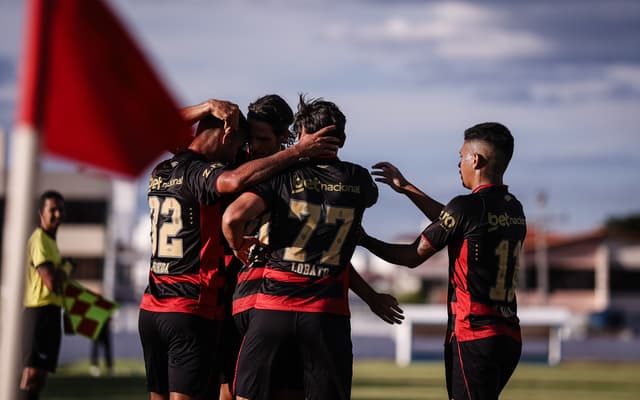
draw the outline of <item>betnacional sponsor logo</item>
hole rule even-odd
[[[510,216],[507,212],[500,214],[494,214],[490,212],[487,215],[487,219],[490,226],[488,231],[493,231],[502,228],[507,228],[513,225],[526,225],[526,221],[525,218],[519,216],[517,217]]]
[[[328,183],[322,182],[317,178],[303,179],[296,175],[294,182],[292,194],[299,193],[306,190],[310,190],[320,192],[346,192],[359,194],[361,190],[359,185],[350,185],[339,182],[330,182]]]

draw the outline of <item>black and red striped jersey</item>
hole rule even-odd
[[[255,245],[251,248],[248,259],[248,265],[241,265],[237,274],[235,289],[233,294],[232,307],[232,316],[248,310],[254,308],[258,294],[262,285],[264,271],[267,259],[266,256],[266,249],[268,245],[268,237],[270,214],[266,213],[248,226],[245,231],[247,235],[255,235],[262,245]]]
[[[507,335],[521,341],[515,291],[518,277],[518,259],[526,233],[526,221],[522,205],[505,185],[484,185],[475,189],[471,194],[457,197],[444,207],[438,219],[425,229],[422,236],[433,248],[439,250],[448,245],[449,259],[449,286],[448,295],[449,331],[455,333],[458,341],[465,341],[500,335]]]
[[[221,196],[216,192],[215,183],[218,176],[225,168],[224,164],[208,162],[204,156],[188,150],[158,164],[151,174],[148,191],[151,225],[151,252],[149,282],[142,299],[140,308],[156,312],[179,312],[192,314],[211,319],[221,318],[223,313],[218,297],[224,285],[223,267],[224,263],[224,250],[221,229]]]
[[[359,226],[365,209],[377,202],[378,190],[368,171],[361,166],[334,158],[312,160],[294,167],[250,190],[262,198],[271,214],[269,229],[269,244],[268,259],[259,295],[254,308],[291,311],[325,312],[349,316],[347,296],[349,284],[348,266],[358,239],[355,233]]]

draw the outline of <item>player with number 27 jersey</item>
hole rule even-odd
[[[347,267],[356,245],[357,237],[354,233],[360,224],[365,209],[377,202],[378,191],[368,171],[360,166],[334,158],[309,161],[249,190],[262,198],[271,214],[268,261],[261,290],[257,297],[255,308],[287,311],[322,312],[344,315],[349,315],[347,298],[349,272]]]

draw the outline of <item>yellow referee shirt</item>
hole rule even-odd
[[[61,268],[62,263],[62,259],[55,240],[41,228],[37,227],[29,239],[28,244],[27,267],[24,302],[25,307],[36,307],[48,305],[53,305],[62,306],[62,297],[48,289],[37,271],[37,267],[42,264],[48,262],[54,265],[56,269]]]

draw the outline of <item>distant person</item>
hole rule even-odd
[[[63,261],[56,243],[56,233],[64,217],[64,200],[62,195],[55,191],[46,191],[39,198],[39,224],[28,240],[24,307],[24,318],[26,325],[24,333],[25,343],[25,354],[24,367],[20,383],[21,395],[28,400],[37,400],[45,385],[47,374],[56,370],[60,348],[62,331],[62,324],[63,285],[72,269],[71,263]]]
[[[90,360],[90,374],[95,377],[99,377],[101,374],[101,370],[99,360],[99,354],[102,348],[102,353],[105,363],[105,367],[107,371],[107,376],[113,376],[113,356],[110,324],[111,326],[111,318],[108,318],[105,322],[96,339],[91,341]]]
[[[182,116],[190,123],[198,122],[196,134],[187,149],[160,163],[153,169],[149,181],[148,196],[151,224],[151,251],[149,281],[140,305],[139,330],[145,362],[147,385],[151,400],[187,400],[195,398],[218,384],[207,381],[216,373],[215,367],[219,361],[215,349],[219,320],[223,318],[222,302],[219,296],[224,286],[223,241],[221,230],[221,203],[224,198],[265,180],[304,157],[331,156],[337,151],[337,139],[319,132],[289,148],[271,156],[245,163],[236,168],[229,167],[246,141],[246,121],[235,104],[228,103],[228,109],[220,115],[213,115],[210,101],[182,109]],[[211,393],[212,398],[218,398],[217,388],[215,393]]]
[[[368,171],[360,166],[331,157],[312,157],[307,162],[296,165],[265,182],[252,187],[228,207],[223,216],[223,231],[229,244],[239,258],[246,264],[249,249],[257,240],[244,237],[246,224],[257,219],[266,212],[270,212],[269,245],[260,290],[255,299],[248,328],[238,358],[236,382],[237,399],[267,399],[274,370],[274,359],[282,347],[299,351],[302,362],[305,399],[350,399],[353,360],[348,302],[350,260],[358,239],[357,230],[365,210],[377,201],[378,190]],[[346,118],[335,104],[321,99],[308,101],[301,96],[293,127],[301,141],[307,134],[328,126],[337,126],[332,132],[342,148],[346,138],[345,129]]]
[[[384,182],[400,193],[404,193],[433,221],[412,244],[388,244],[363,234],[360,244],[388,262],[414,268],[448,245],[449,259],[448,326],[445,344],[445,360],[447,389],[450,399],[461,400],[467,399],[482,400],[497,399],[518,364],[522,345],[515,293],[518,273],[518,258],[526,232],[526,223],[522,205],[503,183],[503,175],[513,154],[513,137],[506,127],[498,123],[482,123],[467,129],[464,134],[464,142],[460,150],[459,170],[463,186],[471,190],[471,194],[455,197],[445,206],[432,199],[407,181],[394,165],[384,162],[375,165],[373,175],[378,175],[377,181]]]

